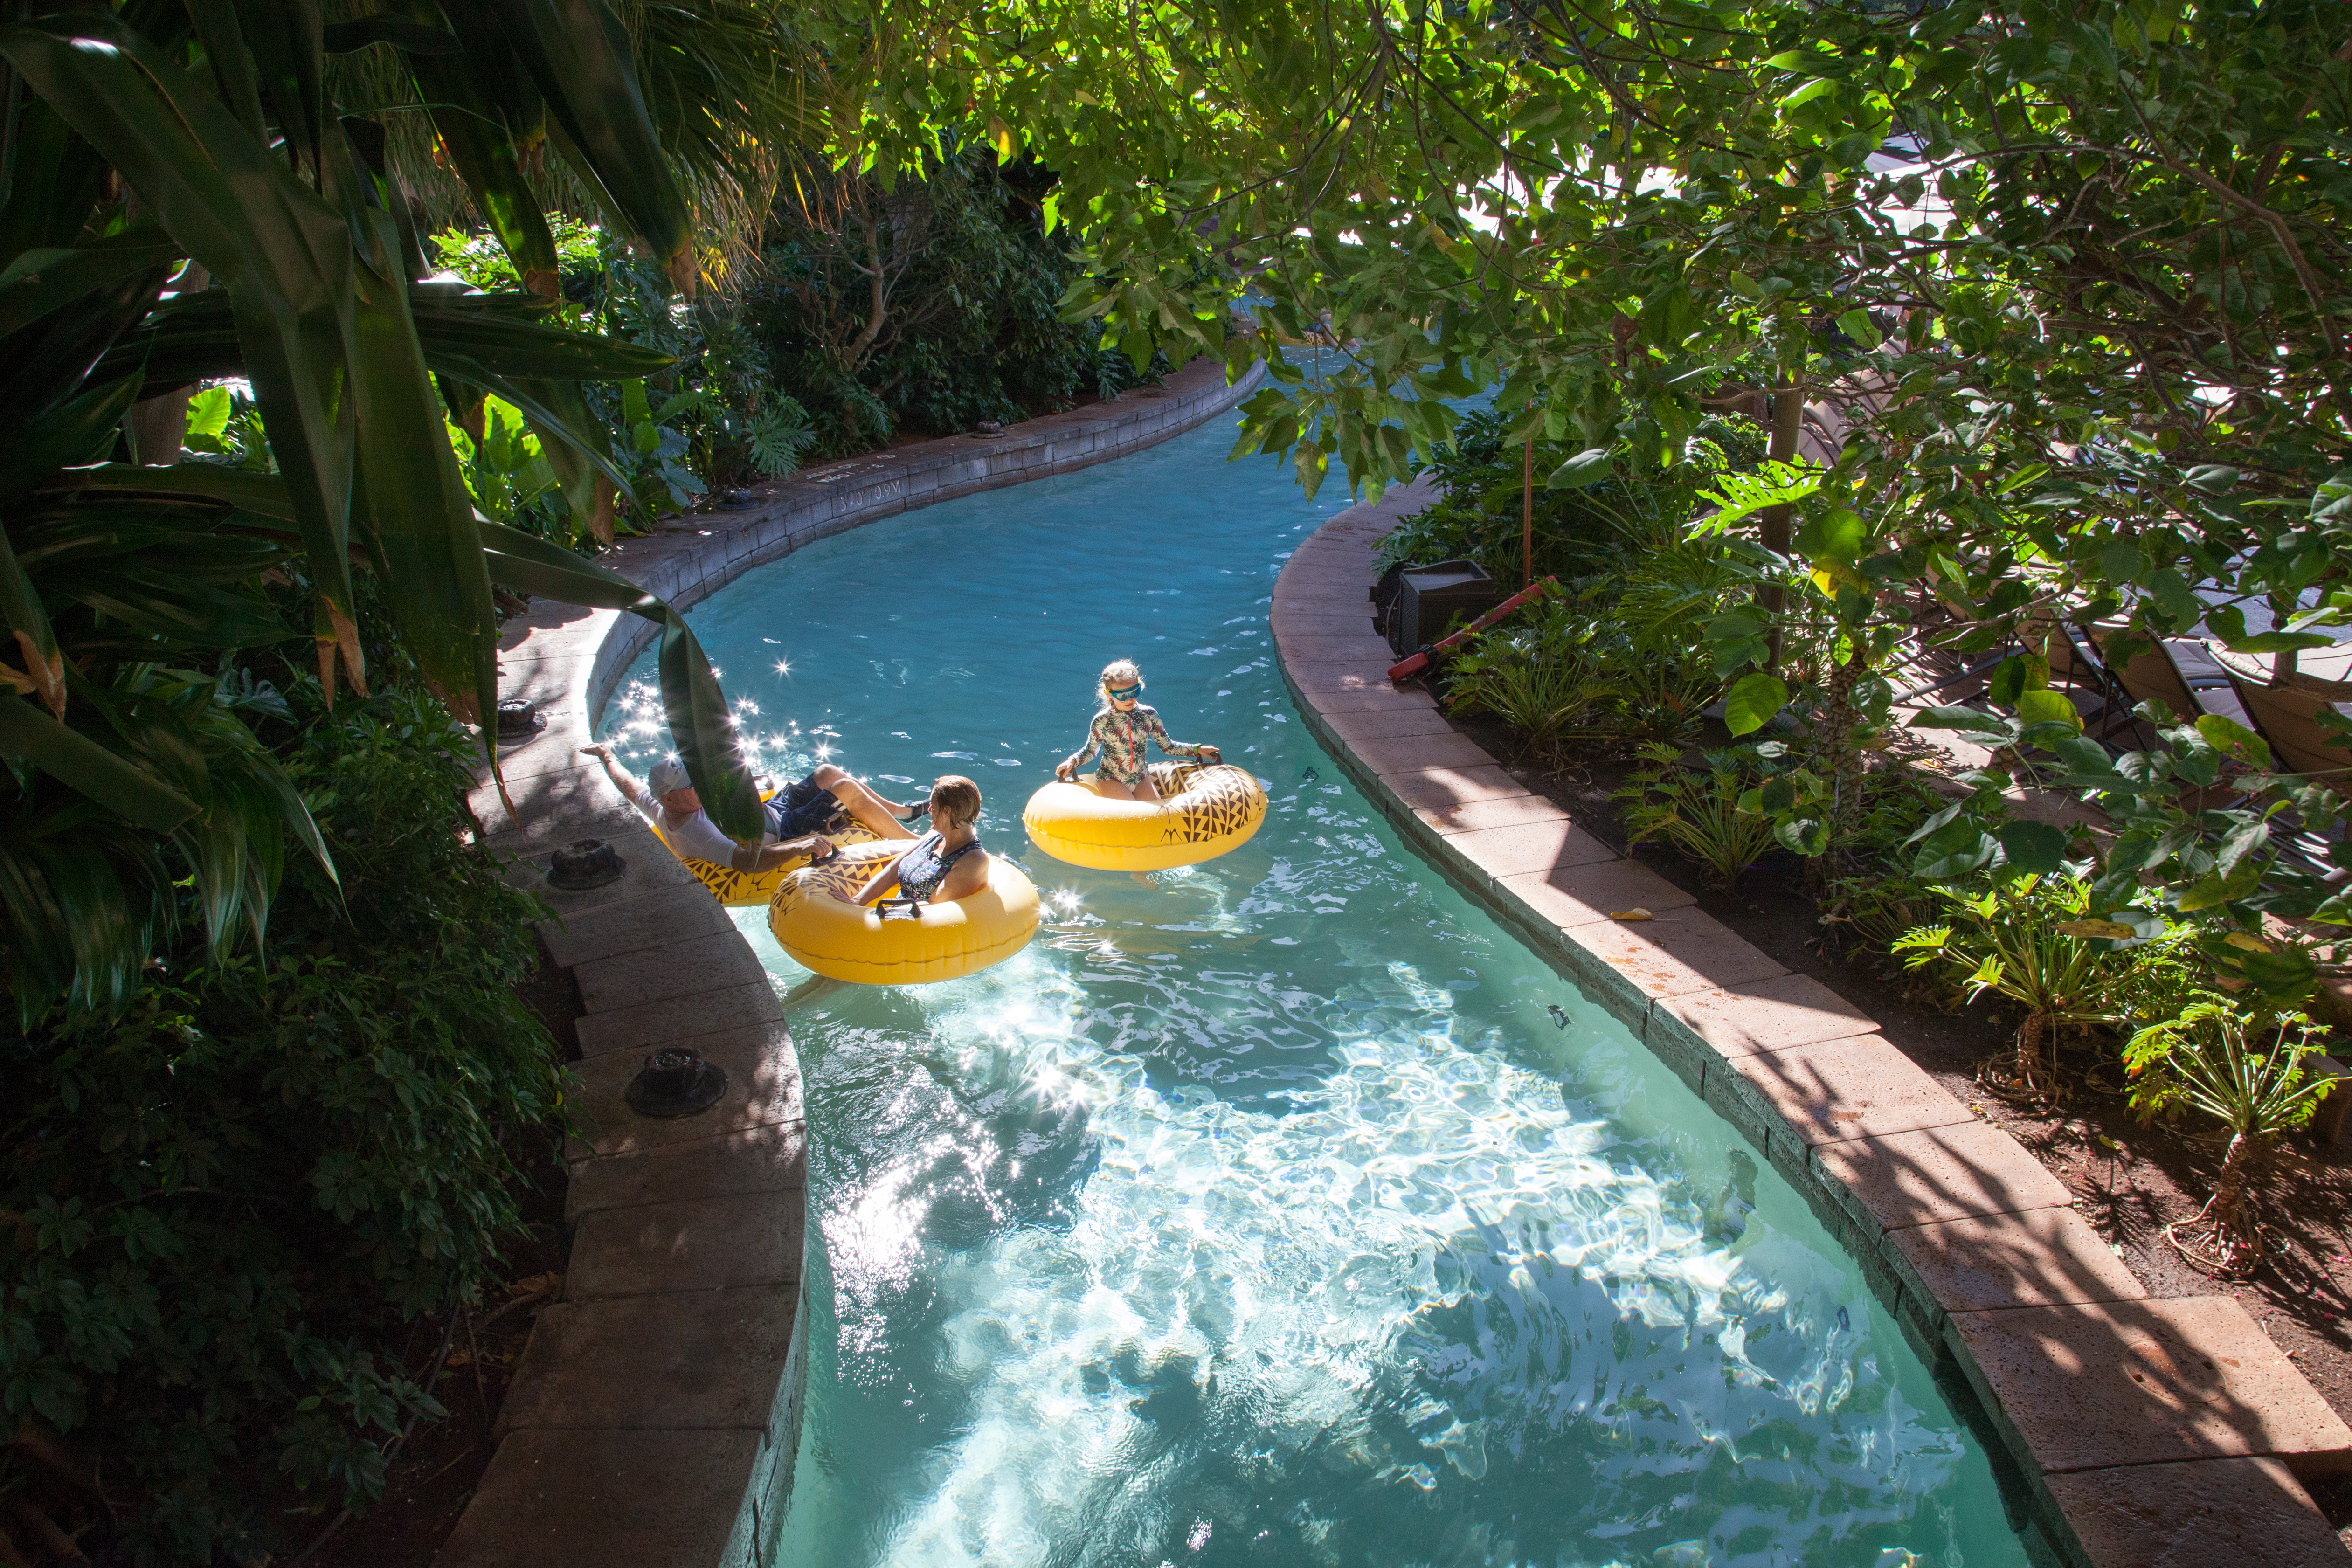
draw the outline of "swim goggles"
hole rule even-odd
[[[1114,701],[1122,702],[1132,700],[1138,696],[1144,687],[1140,682],[1131,685],[1119,688],[1106,688],[1108,696]]]

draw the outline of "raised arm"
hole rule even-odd
[[[900,864],[908,852],[911,852],[911,845],[909,850],[893,857],[851,900],[853,904],[862,906],[871,905],[880,900],[898,881]]]
[[[601,762],[607,777],[630,802],[649,818],[655,817],[658,806],[646,785],[617,762],[610,744],[599,742],[581,748],[582,754],[596,757]]]

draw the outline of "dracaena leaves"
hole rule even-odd
[[[508,397],[554,443],[589,511],[617,471],[577,389],[581,379],[645,376],[667,361],[631,346],[546,325],[542,303],[415,283],[421,262],[373,121],[339,117],[323,84],[322,52],[390,43],[494,102],[499,168],[537,147],[542,95],[557,103],[562,147],[631,234],[691,282],[691,227],[633,77],[630,43],[601,0],[503,0],[445,31],[427,7],[324,32],[316,0],[192,0],[185,9],[81,12],[0,27],[0,53],[30,91],[8,123],[0,220],[0,376],[19,421],[0,462],[0,751],[17,776],[16,812],[0,824],[5,962],[27,1017],[64,991],[77,1009],[105,1009],[127,995],[188,888],[215,948],[261,936],[289,838],[332,867],[302,800],[262,751],[213,678],[177,670],[177,656],[283,643],[289,633],[258,581],[295,559],[310,590],[322,686],[331,703],[340,678],[365,694],[351,572],[373,567],[408,653],[458,715],[477,719],[496,695],[491,563],[539,591],[622,603],[663,623],[663,670],[681,747],[723,827],[756,832],[758,809],[708,663],[675,613],[566,551],[520,537],[486,544],[448,441],[437,379]],[[104,462],[131,402],[231,374],[250,382],[277,471],[267,475],[194,463],[142,468]],[[526,254],[537,208],[517,177],[501,186],[500,236]],[[102,205],[110,169],[132,205]],[[175,271],[185,291],[156,306]]]

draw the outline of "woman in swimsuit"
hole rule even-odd
[[[1140,703],[1143,683],[1139,667],[1125,659],[1105,667],[1097,683],[1102,704],[1091,723],[1086,747],[1056,766],[1056,778],[1069,781],[1085,763],[1100,752],[1095,789],[1105,799],[1156,802],[1160,800],[1146,764],[1146,745],[1155,741],[1166,755],[1188,757],[1214,765],[1221,758],[1216,747],[1172,742],[1155,709]]]
[[[942,776],[934,785],[928,802],[934,829],[887,864],[855,895],[854,904],[871,906],[897,886],[901,896],[923,902],[952,902],[978,893],[986,883],[988,853],[978,842],[976,824],[982,807],[982,795],[972,779],[960,776]]]

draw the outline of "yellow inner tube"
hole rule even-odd
[[[1106,799],[1095,791],[1095,775],[1073,782],[1051,781],[1034,793],[1023,814],[1032,842],[1058,860],[1096,870],[1149,871],[1197,863],[1223,854],[1250,840],[1264,821],[1267,800],[1256,778],[1243,768],[1225,764],[1204,766],[1187,762],[1153,764],[1150,775],[1162,798],[1159,803]]]
[[[890,859],[911,846],[907,840],[855,844],[826,863],[804,867],[782,881],[770,905],[769,926],[781,946],[798,963],[824,976],[861,984],[908,985],[947,980],[977,972],[1010,957],[1032,939],[1040,923],[1039,899],[1034,886],[1017,865],[992,852],[982,889],[961,900],[925,903],[915,919],[895,913],[887,920],[877,909],[848,902]]]
[[[794,857],[767,870],[751,873],[737,871],[733,866],[680,854],[656,821],[650,823],[656,837],[725,906],[755,907],[768,904],[787,876],[810,863],[805,856]],[[840,846],[877,841],[877,835],[855,821],[839,832],[822,835]]]

